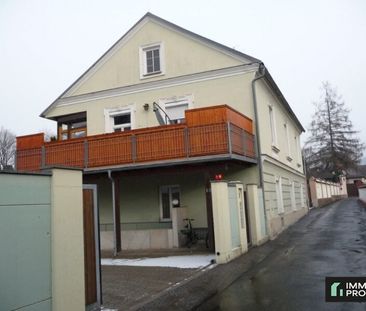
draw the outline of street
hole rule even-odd
[[[198,310],[298,310],[366,310],[366,303],[335,303],[325,302],[325,276],[366,276],[366,208],[353,197],[322,208],[311,210],[309,214],[278,237],[274,242],[276,246],[270,255],[258,264],[251,268],[230,286],[198,308]]]

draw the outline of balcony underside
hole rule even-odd
[[[142,163],[135,163],[124,165],[109,166],[94,168],[84,168],[84,174],[90,174],[106,172],[110,170],[113,171],[124,171],[142,169],[156,168],[163,167],[167,167],[181,165],[204,164],[209,162],[224,161],[228,161],[232,160],[251,164],[257,164],[257,160],[249,157],[235,154],[219,154],[217,155],[201,156],[193,158],[187,158],[170,160],[154,161]]]

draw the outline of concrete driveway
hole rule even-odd
[[[214,255],[208,253],[205,249],[197,248],[190,249],[182,248],[183,249],[163,250],[137,251],[124,251],[116,258],[109,258],[111,254],[107,252],[103,252],[102,267],[102,282],[103,302],[104,310],[134,310],[159,296],[168,290],[189,281],[193,277],[195,277],[206,270],[207,266],[210,265]]]

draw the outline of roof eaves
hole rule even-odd
[[[148,12],[133,25],[125,34],[121,37],[104,53],[86,70],[60,95],[38,116],[45,118],[46,118],[46,114],[50,109],[54,107],[58,100],[64,96],[69,90],[85,76],[87,72],[88,72],[101,60],[122,40],[140,23],[146,18],[153,14]]]

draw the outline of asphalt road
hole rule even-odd
[[[273,252],[261,262],[250,269],[229,287],[199,307],[198,310],[230,311],[235,310],[269,310],[273,311],[282,310],[309,310],[313,311],[322,310],[366,310],[366,303],[336,303],[325,302],[325,276],[366,276],[366,208],[353,198],[338,202],[327,207],[312,210],[310,213],[280,236],[275,242],[277,245]]]

